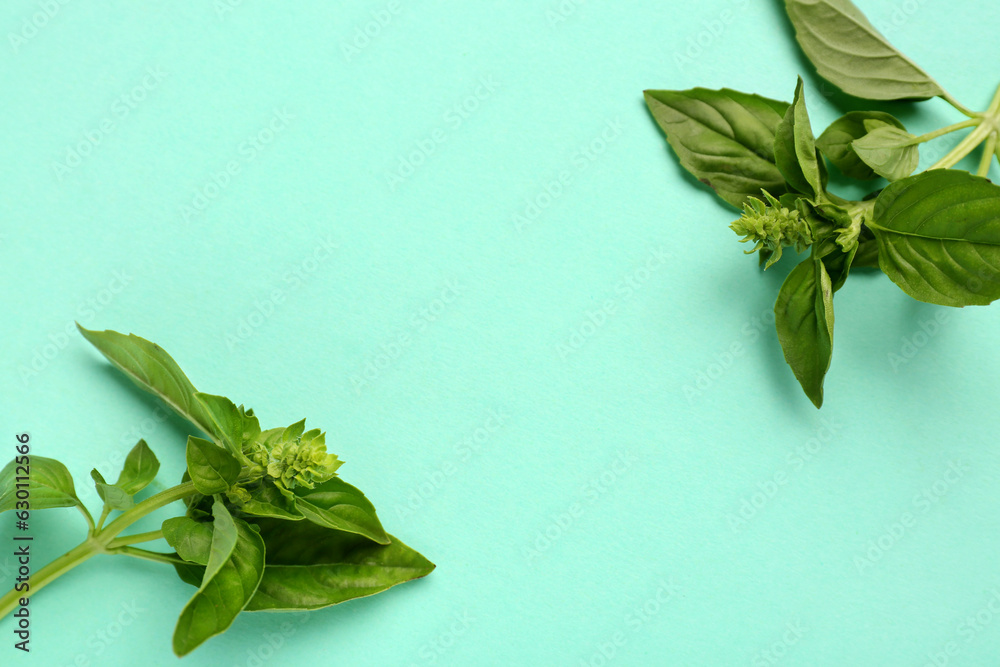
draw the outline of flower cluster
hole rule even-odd
[[[765,270],[780,259],[783,246],[793,246],[800,252],[812,243],[811,231],[807,222],[797,210],[784,207],[781,203],[767,192],[763,191],[766,202],[754,197],[748,197],[742,216],[729,226],[734,232],[745,237],[740,242],[756,241],[755,247],[745,253],[749,254],[763,249],[771,254],[765,265]]]
[[[290,490],[298,486],[310,489],[332,478],[342,463],[335,455],[327,452],[325,444],[325,435],[317,428],[304,433],[304,420],[283,429],[273,429],[261,433],[261,439],[253,444],[250,457],[275,483],[279,488]]]

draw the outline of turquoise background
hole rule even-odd
[[[70,325],[137,333],[166,347],[199,388],[253,406],[267,427],[308,417],[346,463],[340,473],[373,500],[387,529],[438,563],[433,575],[376,596],[307,615],[246,614],[182,663],[211,666],[339,664],[392,665],[988,665],[1000,649],[1000,449],[996,440],[1000,383],[997,307],[949,310],[912,301],[880,274],[857,273],[837,296],[836,345],[822,412],[811,407],[786,366],[767,316],[791,258],[763,276],[726,226],[735,214],[680,169],[642,103],[643,88],[731,87],[788,101],[802,72],[816,134],[844,110],[864,106],[825,87],[801,56],[777,1],[468,3],[354,2],[104,2],[10,0],[0,11],[0,87],[3,91],[1,277],[4,288],[2,458],[13,455],[14,433],[29,431],[36,454],[64,460],[92,509],[91,467],[116,476],[124,453],[143,436],[163,461],[160,485],[179,478],[186,427],[113,371]],[[33,653],[14,651],[11,620],[0,621],[0,664],[174,665],[169,636],[191,590],[161,565],[106,557],[88,562],[33,599]],[[860,0],[874,24],[967,106],[985,108],[1000,77],[1000,5],[977,2]],[[35,569],[82,539],[81,518],[68,509],[33,516]],[[919,133],[962,119],[945,102],[884,105]],[[0,555],[0,576],[9,582],[14,559]],[[952,140],[924,147],[923,165]],[[4,516],[0,537],[8,545],[14,519]]]

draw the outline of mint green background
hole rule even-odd
[[[10,0],[1,12],[0,87],[3,91],[1,279],[4,287],[2,457],[13,455],[13,433],[30,431],[36,454],[62,459],[84,489],[95,464],[110,476],[138,437],[145,437],[163,461],[162,484],[180,476],[185,425],[156,419],[157,403],[117,376],[67,324],[134,332],[164,345],[200,388],[254,406],[265,425],[285,425],[306,415],[347,463],[341,473],[371,497],[388,529],[439,564],[430,578],[307,616],[247,615],[186,660],[185,665],[340,665],[602,664],[602,649],[615,665],[986,665],[1000,650],[1000,582],[997,307],[946,311],[909,300],[882,275],[857,274],[837,296],[836,347],[822,412],[809,405],[787,367],[766,316],[791,259],[763,277],[726,227],[735,214],[680,170],[642,104],[642,88],[731,87],[787,100],[803,72],[815,130],[860,103],[825,91],[795,47],[778,2],[577,3],[563,22],[550,20],[559,3],[392,3],[392,20],[357,54],[342,50],[387,2],[240,3],[221,14],[211,2],[65,3],[23,44],[9,40],[43,3]],[[33,600],[33,652],[27,657],[12,649],[11,620],[0,621],[0,664],[174,665],[169,636],[190,589],[157,564],[104,558],[87,563]],[[998,80],[1000,7],[991,3],[862,0],[873,22],[968,106],[984,109]],[[80,540],[82,521],[70,510],[35,514],[35,569]],[[961,119],[938,100],[919,105],[886,105],[918,133]],[[112,130],[67,174],[54,167],[108,117]],[[429,138],[436,149],[408,178],[390,189],[386,175]],[[512,218],[562,176],[561,191],[532,223],[519,229]],[[267,127],[277,109],[294,117],[254,154],[240,145]],[[121,98],[142,83],[148,67],[165,73],[124,116]],[[240,170],[220,192],[208,185],[232,160]],[[610,299],[615,310],[594,329],[584,323]],[[192,216],[183,211],[207,185],[211,201]],[[452,109],[478,91],[482,98],[465,118]],[[370,363],[383,366],[363,388],[353,382]],[[648,273],[645,263],[661,248],[671,258]],[[559,351],[582,328],[586,338],[567,356]],[[759,505],[743,526],[735,523],[744,502]],[[0,521],[0,540],[9,545],[13,518]],[[9,582],[13,559],[0,555],[3,579]],[[269,657],[268,632],[282,636],[278,650]],[[861,564],[874,541],[878,562]]]

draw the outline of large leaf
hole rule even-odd
[[[225,631],[252,598],[260,583],[265,569],[265,548],[261,537],[242,520],[234,519],[234,524],[237,534],[235,545],[230,554],[212,574],[212,568],[215,563],[211,555],[200,587],[182,611],[173,635],[173,650],[179,656],[185,656],[209,638]],[[213,532],[218,533],[221,527],[217,525]],[[213,550],[216,539],[213,534]]]
[[[776,131],[789,107],[787,103],[726,89],[715,91],[701,88],[685,91],[648,90],[644,93],[647,105],[685,169],[715,190],[720,197],[740,209],[748,196],[759,196],[762,188],[777,197],[787,190],[785,180],[775,164],[774,145]]]
[[[905,130],[904,125],[890,114],[876,111],[852,111],[835,120],[820,136],[816,141],[817,146],[843,174],[851,178],[865,180],[879,178],[877,173],[860,159],[852,147],[852,142],[866,135],[869,131],[865,125],[865,121],[878,121],[883,124]]]
[[[312,489],[296,489],[295,506],[308,520],[316,524],[337,530],[359,534],[384,545],[390,542],[377,516],[375,509],[362,492],[337,476]]]
[[[796,88],[793,103],[790,105],[776,131],[774,150],[776,165],[788,183],[798,191],[817,198],[824,189],[815,142],[805,104],[803,80],[799,76]]]
[[[785,358],[806,394],[818,409],[823,403],[823,381],[830,364],[832,349],[834,318],[832,303],[833,290],[830,278],[822,261],[810,256],[794,268],[783,283],[775,305],[776,327]]]
[[[259,588],[247,607],[246,611],[318,609],[355,598],[371,595],[401,583],[427,575],[435,568],[434,564],[393,536],[389,545],[380,545],[358,535],[326,529],[308,522],[292,522],[264,519],[258,522],[268,550],[268,564]]]
[[[16,459],[7,464],[0,473],[0,512],[16,509],[19,500],[17,496],[17,485],[23,483],[23,478],[27,476],[27,489],[31,510],[77,506],[83,507],[76,494],[72,476],[64,465],[57,460],[39,456],[30,455],[27,473],[25,476],[25,466],[17,464]]]
[[[852,147],[859,158],[877,174],[891,181],[899,180],[908,176],[916,169],[919,161],[919,149],[912,134],[891,125],[881,125],[852,143]],[[869,124],[876,121],[868,121]]]
[[[874,100],[924,99],[944,94],[944,89],[922,69],[893,47],[872,25],[860,10],[849,0],[786,0],[786,10],[795,28],[798,42],[821,76],[852,96]]]
[[[906,293],[918,300],[947,306],[986,305],[1000,297],[1000,187],[987,180],[959,170],[932,170],[890,184],[877,198],[873,220],[866,222],[878,241],[880,269]]]
[[[90,342],[115,366],[123,372],[141,388],[159,397],[181,416],[209,435],[216,437],[211,419],[202,406],[194,397],[196,389],[172,358],[160,346],[133,334],[126,335],[110,330],[101,332],[88,330],[77,324],[84,337]]]
[[[241,470],[241,466],[238,460],[228,451],[206,440],[189,435],[186,453],[187,463],[187,471],[197,490],[206,496],[225,491],[238,480]]]

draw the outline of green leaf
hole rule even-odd
[[[23,484],[26,476],[32,510],[77,506],[84,507],[76,495],[72,476],[64,465],[56,460],[31,454],[26,472],[24,465],[17,465],[17,458],[7,464],[0,473],[0,512],[16,509],[18,485]]]
[[[202,407],[210,419],[217,434],[229,450],[235,455],[240,456],[243,451],[243,443],[254,439],[261,434],[259,423],[252,410],[245,411],[242,405],[238,407],[227,398],[199,392],[194,395],[196,400]]]
[[[246,488],[250,495],[250,500],[244,500],[239,509],[242,513],[260,517],[270,517],[291,520],[301,520],[305,517],[296,507],[296,500],[285,497],[271,482],[263,482],[257,487],[252,489]]]
[[[820,136],[816,142],[818,148],[844,175],[854,179],[867,180],[878,178],[876,173],[858,157],[851,145],[853,141],[869,134],[864,121],[876,121],[905,131],[904,125],[890,114],[876,111],[853,111],[844,115],[832,123]]]
[[[774,150],[775,162],[788,184],[802,193],[817,197],[824,191],[823,180],[820,169],[815,142],[805,104],[803,82],[799,76],[792,105],[790,105],[776,131]]]
[[[389,544],[389,538],[378,519],[374,508],[361,491],[347,483],[337,476],[309,490],[300,488],[295,489],[295,506],[308,520],[318,525],[341,531],[359,534],[381,544]]]
[[[173,650],[179,656],[185,656],[208,639],[225,631],[252,598],[260,583],[265,569],[265,548],[262,538],[242,520],[232,519],[237,533],[235,547],[214,573],[209,576],[215,563],[215,553],[211,554],[201,586],[182,611],[173,635]],[[222,531],[221,524],[217,524],[213,532],[217,534]],[[216,539],[213,534],[213,552]],[[216,523],[220,519],[221,514],[216,516]]]
[[[214,577],[229,559],[236,545],[238,538],[238,533],[234,519],[226,508],[224,504],[216,500],[213,504],[212,511],[213,518],[212,527],[212,538],[204,577],[206,581]]]
[[[130,496],[134,495],[150,484],[155,478],[159,470],[159,462],[155,455],[144,440],[140,440],[127,456],[123,468],[115,485],[123,490]]]
[[[922,69],[893,47],[872,25],[860,10],[849,0],[785,0],[787,13],[795,29],[798,42],[821,76],[852,96],[874,100],[925,99],[945,94],[943,89]]]
[[[126,510],[133,506],[134,502],[132,496],[123,489],[115,485],[107,484],[100,472],[96,468],[91,471],[91,476],[95,483],[95,487],[101,499],[110,510]]]
[[[187,470],[196,489],[204,495],[211,495],[225,491],[238,480],[242,468],[238,460],[229,452],[204,439],[189,435],[186,454],[187,462]]]
[[[401,583],[425,576],[435,568],[434,564],[393,536],[389,545],[379,545],[359,535],[326,529],[308,522],[292,522],[264,519],[257,521],[268,550],[268,564],[259,588],[247,607],[246,611],[281,610],[308,610],[322,608],[348,600],[374,594]]]
[[[919,161],[919,150],[914,141],[917,137],[892,125],[884,125],[875,129],[852,143],[852,147],[857,156],[877,174],[891,181],[899,180],[908,176],[916,169]]]
[[[851,265],[858,268],[879,268],[878,241],[872,237],[865,239],[861,239],[857,247],[856,254]]]
[[[162,528],[164,538],[183,560],[207,566],[211,550],[213,531],[212,524],[199,522],[187,517],[176,517],[163,521]],[[201,575],[197,581],[201,581]]]
[[[677,154],[683,167],[697,178],[714,189],[720,197],[740,209],[748,196],[759,196],[762,188],[776,197],[786,192],[787,185],[775,162],[774,147],[776,131],[789,107],[787,103],[725,89],[716,91],[696,88],[688,91],[644,91],[645,100],[656,121],[665,133],[669,143]]]
[[[834,317],[832,303],[833,290],[830,277],[822,261],[809,257],[794,268],[783,283],[775,305],[776,327],[785,358],[806,394],[818,409],[823,403],[823,381],[830,364],[832,349]]]
[[[160,346],[133,334],[126,335],[110,330],[101,332],[88,330],[77,324],[78,328],[84,337],[96,347],[113,365],[123,372],[141,388],[159,397],[178,414],[209,435],[215,436],[212,422],[202,406],[194,398],[195,388],[173,359]]]
[[[905,293],[918,300],[946,306],[986,305],[1000,297],[1000,187],[985,179],[954,169],[928,171],[890,184],[876,199],[874,219],[866,223],[879,243],[879,266]]]

